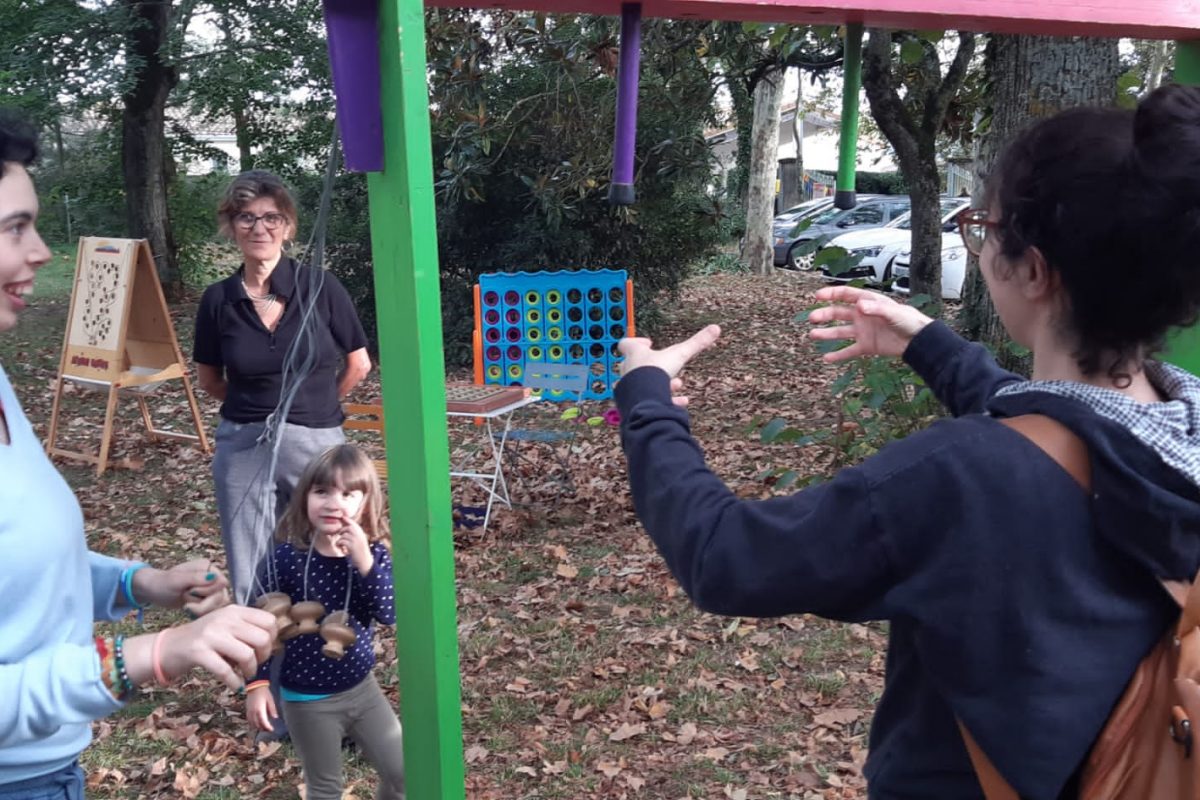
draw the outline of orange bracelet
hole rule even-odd
[[[162,642],[167,630],[164,628],[156,634],[152,647],[152,666],[154,677],[159,684],[165,686],[170,683],[163,671],[161,661],[161,650]]]
[[[247,694],[256,689],[262,687],[269,687],[270,683],[268,680],[257,680],[252,682],[245,687],[245,692]]]

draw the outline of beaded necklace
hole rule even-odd
[[[260,295],[256,295],[250,292],[243,278],[241,282],[244,290],[259,311],[264,313],[270,310],[278,301],[277,295],[273,292],[269,291]]]

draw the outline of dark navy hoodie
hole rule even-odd
[[[872,724],[866,773],[871,798],[974,798],[983,796],[955,724],[961,719],[1009,783],[1026,799],[1073,797],[1076,772],[1141,658],[1151,649],[1178,613],[1154,576],[1190,580],[1200,563],[1200,495],[1195,481],[1122,425],[1077,399],[1043,391],[997,392],[1023,379],[998,367],[986,351],[935,322],[915,337],[904,356],[954,416],[886,447],[859,466],[841,470],[833,479],[789,496],[759,501],[739,499],[707,468],[684,411],[672,405],[667,374],[656,368],[640,368],[621,379],[616,389],[633,498],[638,515],[684,589],[700,609],[719,614],[766,617],[808,612],[843,621],[890,621],[885,688]],[[1031,441],[995,420],[1025,414],[1047,414],[1072,429],[1089,445],[1093,480],[1091,496]],[[1186,457],[1200,446],[1200,433],[1191,422],[1170,433]],[[1188,379],[1191,405],[1200,409],[1200,381]]]

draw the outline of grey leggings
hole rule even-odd
[[[321,700],[298,702],[284,701],[282,710],[289,729],[292,742],[302,763],[306,787],[305,800],[341,800],[343,791],[343,757],[341,743],[345,736],[351,737],[378,772],[379,784],[376,793],[377,800],[405,800],[404,766],[401,726],[395,712],[373,676],[369,676],[355,687]]]
[[[273,483],[268,486],[265,480],[271,454],[270,445],[258,441],[265,429],[264,423],[236,423],[222,418],[216,432],[216,451],[212,466],[221,530],[228,570],[236,601],[243,604],[260,593],[260,588],[253,585],[256,566],[273,547],[273,537],[276,521],[286,507],[300,475],[311,460],[330,447],[343,443],[346,438],[341,427],[313,428],[286,423],[282,426],[278,460]]]

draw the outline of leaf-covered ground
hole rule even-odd
[[[456,529],[461,667],[468,797],[483,800],[518,798],[853,798],[865,794],[861,771],[871,710],[882,686],[884,635],[881,627],[837,624],[806,616],[761,620],[720,618],[695,611],[669,575],[633,515],[615,428],[583,422],[609,406],[591,403],[576,421],[561,422],[556,408],[528,414],[524,423],[568,426],[576,435],[567,456],[576,490],[564,491],[550,453],[531,448],[514,484],[515,509],[498,509],[486,536],[476,528]],[[714,468],[741,497],[770,496],[763,472],[784,464],[807,474],[827,472],[834,457],[827,450],[764,445],[746,430],[754,420],[778,416],[814,429],[836,424],[836,409],[826,389],[835,371],[820,364],[795,318],[819,284],[793,273],[765,277],[716,275],[689,282],[657,338],[669,342],[713,321],[725,328],[721,343],[687,373],[694,431]],[[244,722],[241,699],[199,674],[173,688],[149,690],[121,714],[95,724],[97,740],[84,756],[91,797],[286,798],[303,791],[300,766],[288,744],[255,745]],[[148,442],[130,400],[122,406],[114,455],[141,461],[140,470],[112,470],[100,478],[84,466],[59,463],[83,505],[91,547],[165,565],[191,556],[222,559],[208,457],[178,444]],[[40,277],[39,295],[17,330],[0,338],[0,358],[40,434],[46,430],[59,358],[71,265],[61,258]],[[103,411],[100,396],[72,390],[64,407],[66,442],[95,444]],[[178,428],[189,420],[181,394],[165,391],[153,400],[156,418]],[[373,773],[354,753],[348,752],[348,797],[373,797]],[[394,638],[384,632],[378,674],[388,693],[396,695]],[[469,458],[481,432],[469,424],[450,427],[454,453]],[[190,352],[192,303],[172,309],[185,352]],[[477,490],[455,486],[456,504],[481,505]],[[352,399],[376,400],[379,384],[371,378]],[[175,620],[173,613],[151,611],[146,621],[152,628]],[[201,398],[207,421],[215,424],[217,404]]]

